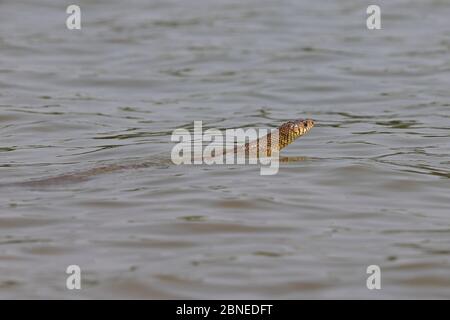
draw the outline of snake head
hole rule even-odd
[[[292,120],[285,123],[280,127],[280,132],[284,133],[288,133],[296,138],[301,136],[305,134],[314,127],[314,120],[310,119],[298,119],[296,120]]]
[[[299,119],[295,120],[291,120],[283,124],[279,127],[279,138],[278,149],[280,150],[290,144],[298,138],[305,134],[313,128],[315,123],[312,119]]]

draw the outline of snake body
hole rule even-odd
[[[241,147],[247,156],[253,151],[258,157],[269,156],[274,149],[278,151],[284,148],[309,131],[314,125],[314,121],[310,119],[299,119],[286,122],[276,129],[278,133],[277,139],[272,139],[272,133],[253,141],[249,142],[242,146],[237,146],[232,149],[227,150],[223,153],[238,153]],[[46,186],[70,183],[81,182],[89,179],[95,176],[107,173],[130,169],[138,169],[158,165],[158,161],[145,161],[145,162],[126,164],[115,164],[107,165],[83,171],[65,174],[53,177],[4,185],[0,185],[1,187],[10,186],[42,187]],[[275,141],[276,145],[272,148],[272,141]]]

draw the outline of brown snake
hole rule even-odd
[[[98,175],[128,169],[137,169],[159,164],[153,161],[140,162],[142,163],[126,164],[122,165],[116,164],[107,165],[83,171],[65,174],[43,179],[0,185],[0,187],[14,186],[37,187],[41,187],[53,185],[71,183],[84,181]],[[278,151],[284,148],[309,131],[314,125],[314,121],[310,119],[299,119],[290,121],[283,123],[278,129],[278,145],[274,148]],[[257,156],[270,156],[273,149],[271,147],[271,132],[269,134],[254,141],[249,142],[242,146],[227,150],[223,153],[237,153],[240,147],[244,149],[247,156],[255,147]]]
[[[274,140],[278,142],[278,146],[275,146],[275,148],[271,148],[271,141],[272,143],[271,135],[273,134],[270,133],[264,137],[248,143],[244,145],[246,156],[250,153],[252,149],[255,149],[255,153],[258,156],[270,156],[272,150],[279,151],[287,146],[293,142],[298,138],[304,135],[308,132],[313,128],[315,124],[313,120],[309,119],[296,119],[298,120],[293,120],[283,123],[278,129],[278,138]],[[237,153],[238,147],[234,147],[234,153]],[[261,151],[264,154],[260,155]]]

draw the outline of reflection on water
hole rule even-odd
[[[450,298],[450,192],[450,142],[449,5],[444,1],[409,1],[407,5],[381,1],[383,30],[369,32],[365,26],[365,5],[350,1],[328,1],[315,4],[310,1],[141,1],[121,2],[105,0],[82,4],[83,30],[75,32],[65,29],[65,8],[49,0],[37,4],[4,0],[0,5],[0,185],[0,298],[13,298],[339,298]],[[170,136],[175,127],[192,130],[193,120],[202,120],[206,128],[274,128],[288,119],[313,118],[318,124],[312,131],[281,152],[281,168],[276,176],[260,176],[258,166],[175,166],[170,163]],[[65,289],[66,266],[78,263],[83,273],[83,290],[75,294]],[[366,268],[373,263],[382,269],[382,291],[366,290]],[[48,183],[20,184],[49,178]]]

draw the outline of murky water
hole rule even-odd
[[[382,30],[369,31],[366,27],[366,2],[362,1],[228,0],[216,1],[78,1],[82,11],[82,31],[68,31],[65,26],[67,2],[0,1],[0,184],[44,178],[115,163],[153,161],[150,167],[103,174],[82,182],[36,187],[5,187],[0,189],[0,298],[10,298],[450,298],[450,4],[446,1],[378,1],[382,12]],[[205,126],[222,129],[241,127],[274,127],[286,120],[304,117],[316,119],[317,127],[281,153],[295,160],[283,163],[277,176],[261,176],[256,166],[176,166],[170,163],[170,135],[175,128],[192,126],[194,120],[203,120]],[[82,269],[82,291],[67,291],[65,268],[74,263]],[[366,289],[366,267],[373,264],[381,267],[382,290]]]

